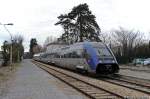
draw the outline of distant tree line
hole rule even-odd
[[[126,63],[133,62],[131,61],[135,58],[149,58],[150,56],[150,40],[146,40],[143,35],[145,34],[139,31],[129,30],[122,27],[119,28],[119,29],[112,31],[111,30],[109,34],[107,33],[102,33],[101,40],[106,43],[109,44],[109,45],[113,51],[119,63]]]
[[[2,52],[3,64],[1,65],[5,66],[8,65],[9,61],[10,61],[11,47],[12,45],[12,61],[15,62],[19,62],[23,59],[22,58],[24,52],[23,41],[23,37],[21,35],[18,35],[14,36],[12,41],[5,41],[7,40],[4,41],[2,47],[1,45]]]
[[[38,45],[37,42],[36,38],[32,38],[30,41],[30,50],[29,48],[30,55],[31,59],[35,53],[34,54],[33,48]]]
[[[29,51],[30,55],[30,58],[33,58],[34,54],[38,53],[43,52],[43,50],[42,46],[40,46],[37,42],[36,38],[31,38],[30,43],[30,47]]]

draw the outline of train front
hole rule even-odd
[[[119,67],[115,57],[112,52],[111,49],[109,49],[106,45],[101,42],[91,42],[89,43],[89,42],[84,44],[86,45],[84,46],[86,50],[86,52],[88,56],[89,57],[86,57],[87,62],[89,65],[92,71],[96,73],[97,74],[111,74],[118,73],[119,71]]]
[[[105,45],[103,46],[95,46],[94,49],[95,49],[98,62],[97,61],[96,72],[98,74],[112,74],[120,72],[119,71],[119,66],[117,62],[115,57],[112,52],[111,49],[110,49]]]
[[[109,48],[107,47],[97,47],[95,48],[98,60],[98,63],[96,69],[96,73],[105,74],[111,74],[119,72],[119,67],[117,62],[113,54]]]

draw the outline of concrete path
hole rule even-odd
[[[6,96],[0,97],[0,99],[85,99],[86,97],[79,93],[77,91],[66,85],[64,85],[57,79],[47,73],[36,66],[29,60],[24,60],[21,64],[21,65],[18,69],[15,75],[14,79],[11,83],[8,93],[7,92]],[[64,92],[64,89],[66,88],[68,91],[69,92]],[[66,87],[64,88],[62,87]]]

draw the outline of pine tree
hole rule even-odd
[[[85,38],[86,39],[92,41],[102,41],[99,38],[99,33],[101,32],[99,27],[95,19],[95,17],[89,9],[88,5],[85,3],[86,4],[81,4],[73,8],[71,12],[68,13],[63,15],[62,13],[58,18],[60,20],[54,25],[60,25],[62,26],[64,30],[64,34],[62,34],[62,40],[66,41],[75,42],[83,42]]]

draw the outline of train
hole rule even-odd
[[[117,61],[112,51],[107,45],[102,42],[89,42],[88,41],[84,42],[74,43],[74,44],[59,48],[57,48],[50,52],[46,52],[34,55],[34,60],[39,61],[50,64],[54,64],[54,65],[69,69],[73,70],[74,71],[83,71],[87,73],[102,74],[111,74],[118,73],[119,71],[119,66]]]

